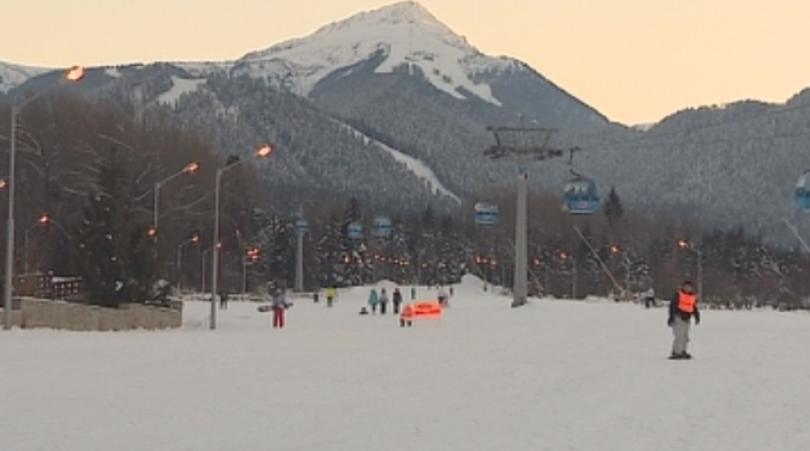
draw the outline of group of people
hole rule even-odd
[[[670,359],[675,360],[691,359],[693,357],[687,351],[691,321],[694,317],[695,325],[700,325],[700,312],[698,306],[698,296],[694,289],[694,285],[689,281],[685,281],[673,296],[669,306],[669,312],[667,324],[672,330],[674,337]],[[393,306],[393,314],[398,315],[403,301],[403,297],[399,288],[395,288],[390,299],[385,288],[381,288],[379,294],[376,289],[372,288],[369,295],[368,302],[372,315],[376,315],[378,309],[383,316],[387,313],[389,301]],[[293,305],[287,301],[283,289],[276,288],[272,297],[270,307],[273,314],[273,328],[283,328],[285,324],[285,311]],[[649,289],[642,296],[646,307],[655,306],[655,295],[653,290]],[[337,295],[335,288],[328,288],[325,293],[327,300],[327,305],[331,307]],[[440,304],[445,308],[449,302],[449,296],[441,288],[437,296]],[[227,296],[222,296],[222,302],[227,305]],[[360,314],[368,314],[364,307]]]
[[[379,295],[376,289],[372,288],[369,295],[368,302],[372,315],[376,315],[378,307],[382,316],[387,313],[389,300],[392,304],[393,308],[393,314],[399,314],[401,306],[403,302],[403,297],[399,288],[395,288],[390,299],[389,298],[385,288],[381,288]]]

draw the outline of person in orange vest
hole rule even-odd
[[[683,359],[691,359],[692,356],[687,352],[687,347],[689,340],[689,333],[691,318],[694,317],[696,326],[700,323],[700,313],[698,307],[698,298],[691,282],[685,281],[675,295],[670,303],[669,316],[667,324],[672,328],[674,337],[671,356],[669,358],[674,360]]]
[[[412,327],[413,315],[413,304],[408,303],[404,307],[400,315],[400,327],[405,327],[406,323],[408,327]]]

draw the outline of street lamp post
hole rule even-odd
[[[153,212],[153,228],[155,232],[155,239],[157,239],[157,234],[159,219],[159,207],[160,191],[163,185],[184,174],[192,174],[199,170],[200,166],[197,162],[190,162],[180,170],[168,177],[155,183],[154,189]]]
[[[18,104],[12,104],[11,111],[10,145],[9,160],[8,197],[7,235],[4,287],[4,329],[9,330],[12,325],[11,311],[12,307],[13,285],[13,267],[14,253],[15,201],[16,138],[17,126],[17,117],[25,107],[48,91],[53,84]],[[66,71],[61,81],[77,82],[84,78],[85,71],[82,67],[76,66]]]
[[[220,243],[220,229],[219,225],[220,209],[220,197],[221,179],[225,172],[248,160],[239,159],[217,170],[215,180],[215,202],[214,225],[214,243]],[[216,314],[217,316],[216,302],[218,279],[219,252],[214,252],[212,260],[211,301],[210,330],[216,329]],[[256,150],[255,156],[261,158],[267,158],[272,152],[272,147],[269,145],[265,145]]]
[[[176,255],[176,268],[177,286],[179,291],[181,291],[181,281],[182,277],[181,273],[182,255],[183,248],[188,245],[191,244],[195,245],[199,243],[199,235],[196,233],[194,233],[191,238],[178,245]]]
[[[26,229],[24,235],[24,273],[29,275],[29,233],[37,227],[42,226],[53,225],[59,229],[64,236],[71,242],[72,238],[60,223],[56,221],[47,214],[43,214],[37,221]]]
[[[243,295],[247,293],[247,266],[254,263],[258,261],[260,252],[260,249],[254,247],[245,249],[245,254],[242,258],[242,289],[241,291]]]
[[[701,250],[688,240],[682,239],[677,242],[678,247],[684,250],[692,251],[696,255],[697,259],[697,273],[698,295],[698,299],[703,300],[703,294],[704,290],[703,281],[703,255]]]

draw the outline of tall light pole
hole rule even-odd
[[[687,250],[691,251],[696,254],[697,260],[697,269],[698,299],[703,300],[703,293],[704,289],[703,282],[703,256],[702,252],[699,247],[696,246],[688,240],[682,239],[677,242],[678,247],[683,250]]]
[[[61,224],[45,213],[38,218],[37,222],[28,227],[25,231],[24,236],[24,273],[29,275],[29,233],[37,227],[41,226],[54,225],[64,235],[67,240],[72,242],[72,238],[68,232],[64,228]]]
[[[239,159],[217,170],[215,180],[215,201],[214,228],[213,243],[220,243],[220,229],[219,225],[220,209],[220,196],[221,180],[224,173],[247,160]],[[219,252],[213,252],[212,264],[211,299],[210,330],[216,329],[216,314],[217,316],[216,302],[218,279]],[[255,155],[258,158],[265,158],[271,155],[273,148],[269,145],[265,145],[256,150]]]
[[[17,117],[25,107],[48,91],[55,85],[51,85],[18,104],[12,104],[11,111],[10,145],[9,160],[8,195],[7,236],[4,288],[4,329],[9,330],[12,326],[12,319],[11,314],[13,290],[13,269],[15,235],[14,231],[15,223],[14,209],[15,205],[16,142],[17,124]],[[85,70],[78,65],[65,72],[60,80],[70,82],[77,82],[84,78]]]
[[[191,244],[196,245],[199,243],[199,235],[195,232],[189,239],[185,241],[178,245],[176,253],[176,262],[177,286],[179,291],[181,288],[181,281],[182,277],[181,272],[182,256],[182,252],[184,247]]]
[[[201,166],[195,162],[190,162],[180,170],[168,177],[155,183],[154,189],[153,212],[153,228],[155,232],[155,238],[157,238],[158,225],[159,221],[159,207],[160,191],[163,185],[184,174],[192,174],[198,171]]]
[[[241,291],[243,295],[247,293],[247,266],[251,264],[256,263],[259,259],[260,254],[261,250],[256,247],[245,248],[245,253],[242,257],[242,289]]]

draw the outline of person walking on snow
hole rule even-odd
[[[395,288],[392,298],[393,308],[393,313],[395,314],[399,314],[400,306],[402,302],[402,295],[399,289],[400,288]]]
[[[276,290],[272,300],[273,322],[273,328],[283,328],[285,324],[285,310],[289,308],[290,304],[286,300],[283,290],[279,288]]]
[[[337,291],[335,287],[330,287],[325,290],[325,294],[327,301],[327,307],[332,307],[337,295]]]
[[[691,319],[694,315],[696,325],[700,325],[700,313],[698,307],[699,300],[691,282],[685,281],[675,295],[670,303],[668,324],[673,330],[674,339],[670,359],[691,359],[691,355],[687,351],[687,347],[689,340],[689,332]]]
[[[379,298],[376,289],[372,288],[369,296],[368,303],[370,305],[372,312],[372,314],[376,314],[376,312],[377,306],[379,302]]]
[[[381,293],[379,299],[380,307],[380,311],[382,315],[385,315],[387,310],[387,306],[389,299],[386,292],[385,288],[381,288]]]
[[[646,290],[643,294],[643,301],[645,306],[648,310],[651,306],[654,307],[656,306],[655,299],[655,293],[654,288],[650,287],[650,288]]]
[[[438,295],[437,294],[438,301],[442,307],[446,307],[449,303],[449,299],[447,293],[445,292],[443,288],[439,288]]]

